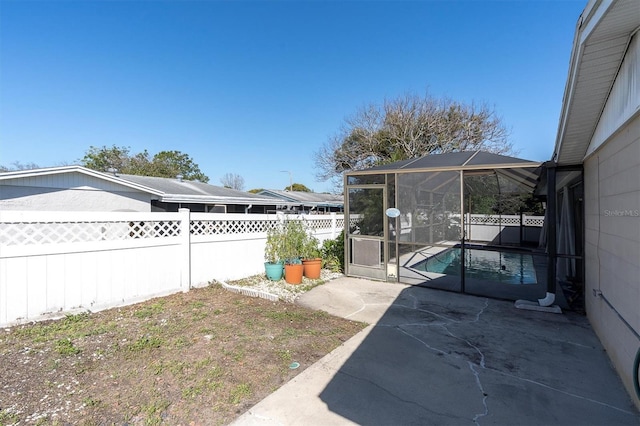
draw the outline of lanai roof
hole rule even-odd
[[[536,185],[539,177],[541,163],[518,158],[481,151],[463,151],[428,155],[414,159],[405,160],[361,170],[346,173],[347,177],[367,174],[388,173],[435,172],[455,171],[492,170],[498,174],[516,183],[532,190]]]

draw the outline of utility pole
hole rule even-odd
[[[289,179],[290,183],[289,187],[289,191],[292,191],[292,187],[293,183],[292,178],[292,172],[290,171],[281,171],[279,172],[288,173],[289,175]]]

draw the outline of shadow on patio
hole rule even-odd
[[[372,325],[299,375],[239,418],[236,424],[319,424],[328,425],[351,424],[476,424],[585,425],[617,424],[639,425],[640,417],[585,317],[571,312],[562,315],[518,310],[509,302],[422,288],[344,277],[315,288],[298,299],[299,304]]]

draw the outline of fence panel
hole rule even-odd
[[[178,291],[184,288],[182,264],[176,260],[181,252],[180,223],[189,217],[183,213],[130,213],[2,212],[0,219],[0,324],[8,324],[81,308],[95,310]]]
[[[262,215],[194,213],[191,216],[191,277],[193,285],[201,285],[213,279],[236,279],[258,274],[264,272],[264,253],[267,231],[270,227],[283,220],[304,220],[308,227],[321,242],[327,239],[335,238],[342,229],[337,227],[343,222],[343,218],[334,214],[326,215],[287,216],[280,214],[268,214]]]
[[[518,244],[524,242],[537,242],[540,234],[540,230],[544,223],[544,216],[497,215],[465,214],[465,222],[466,238],[473,241],[479,241],[506,244]],[[520,228],[522,221],[522,234]]]

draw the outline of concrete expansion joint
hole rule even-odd
[[[543,387],[568,396],[586,401],[605,407],[615,410],[622,413],[628,414],[633,416],[637,415],[637,413],[617,407],[607,403],[589,398],[569,392],[565,391],[543,383],[530,379],[518,376],[513,375],[502,371],[491,369],[494,371],[505,376],[528,383]]]
[[[447,413],[434,411],[415,401],[402,398],[398,395],[384,387],[373,381],[369,379],[358,376],[355,376],[344,371],[340,370],[338,374],[344,375],[358,381],[365,382],[390,396],[394,399],[405,404],[409,404],[418,407],[423,410],[429,413],[454,419],[460,418]]]
[[[396,325],[398,326],[393,326],[402,333],[415,340],[416,340],[421,343],[430,350],[444,355],[446,356],[450,356],[451,354],[450,352],[439,349],[430,345],[425,341],[419,338],[413,334],[408,332],[401,328],[403,326],[401,325]]]
[[[454,334],[447,326],[452,324],[469,323],[475,323],[479,322],[482,315],[489,306],[489,300],[485,299],[484,304],[480,310],[476,313],[474,319],[470,321],[461,321],[452,319],[440,314],[423,309],[418,308],[417,301],[413,295],[415,303],[413,307],[397,304],[396,305],[409,309],[413,309],[418,311],[427,313],[443,320],[436,323],[405,323],[395,326],[396,329],[408,336],[420,342],[430,350],[457,359],[462,359],[463,357],[433,346],[403,328],[404,327],[419,326],[440,327],[451,337],[464,343],[475,351],[480,357],[479,364],[467,360],[467,364],[474,377],[476,385],[482,397],[483,412],[475,414],[472,420],[476,425],[480,425],[479,420],[489,414],[489,408],[487,402],[488,396],[483,387],[477,367],[485,369],[485,356],[478,346],[477,346],[470,341]]]
[[[489,411],[487,402],[488,396],[484,389],[480,379],[480,376],[475,366],[485,369],[484,354],[474,345],[465,339],[460,338],[454,335],[447,329],[445,323],[440,326],[452,337],[467,343],[467,344],[475,349],[479,354],[481,358],[479,365],[469,360],[466,361],[474,377],[476,386],[477,386],[482,396],[482,404],[484,408],[484,412],[475,414],[472,420],[476,425],[481,424],[477,421],[483,417],[488,415]],[[402,324],[395,327],[398,330],[404,334],[420,342],[430,350],[442,354],[447,357],[452,357],[455,359],[462,359],[462,357],[432,346],[423,340],[420,339],[416,336],[402,329],[402,325],[410,325],[408,324]]]
[[[444,325],[441,327],[452,337],[465,343],[470,347],[474,349],[480,356],[480,361],[479,366],[483,368],[485,368],[485,357],[482,351],[475,345],[468,340],[455,335]]]
[[[359,296],[357,296],[359,300],[361,305],[360,308],[353,312],[345,316],[346,319],[350,318],[352,316],[357,314],[365,309],[367,305],[362,297],[358,295]]]

